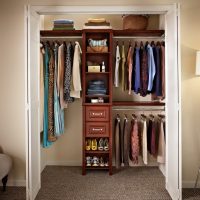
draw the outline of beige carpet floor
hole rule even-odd
[[[42,174],[42,188],[37,196],[36,200],[133,200],[169,200],[171,199],[164,187],[164,178],[161,172],[156,167],[146,168],[147,167],[127,168],[115,173],[111,176],[108,175],[108,172],[104,171],[89,171],[86,176],[81,176],[81,168],[77,167],[61,167],[49,166],[45,168]]]
[[[106,171],[92,171],[88,172],[86,176],[81,176],[81,167],[65,167],[49,166],[45,168],[42,174],[42,187],[37,196],[35,200],[169,200],[171,199],[164,187],[164,178],[161,172],[155,167],[150,167],[127,168],[118,172],[116,172],[110,177]],[[0,200],[25,200],[25,187],[7,187],[6,192],[0,191]],[[200,189],[183,189],[183,200],[200,200]]]

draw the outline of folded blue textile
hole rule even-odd
[[[55,23],[53,24],[72,24],[75,22],[73,20],[65,19],[60,19],[52,21]]]
[[[105,84],[104,81],[100,80],[93,80],[89,82],[89,85],[93,84],[96,85],[104,85]]]

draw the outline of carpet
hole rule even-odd
[[[133,200],[169,200],[171,199],[165,188],[165,181],[164,177],[157,167],[143,167],[127,168],[120,171],[116,172],[111,176],[105,171],[88,171],[86,176],[81,176],[81,167],[67,167],[47,166],[42,174],[42,188],[37,195],[36,200]]]

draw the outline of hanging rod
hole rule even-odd
[[[67,39],[74,38],[75,39],[80,38],[81,40],[82,36],[57,36],[59,37],[53,36],[55,37],[51,36],[44,36],[46,37],[42,36],[44,37],[40,37],[40,39]]]

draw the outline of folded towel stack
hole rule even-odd
[[[104,81],[100,80],[93,80],[89,82],[87,92],[88,95],[105,95],[107,91],[107,89],[105,85]]]
[[[60,19],[52,21],[54,22],[54,25],[53,30],[72,30],[76,29],[74,27],[74,22],[73,20],[65,19]]]
[[[99,18],[97,19],[89,18],[87,23],[85,23],[85,26],[84,24],[83,29],[110,29],[113,27],[111,27],[109,22],[107,22],[105,18]]]

